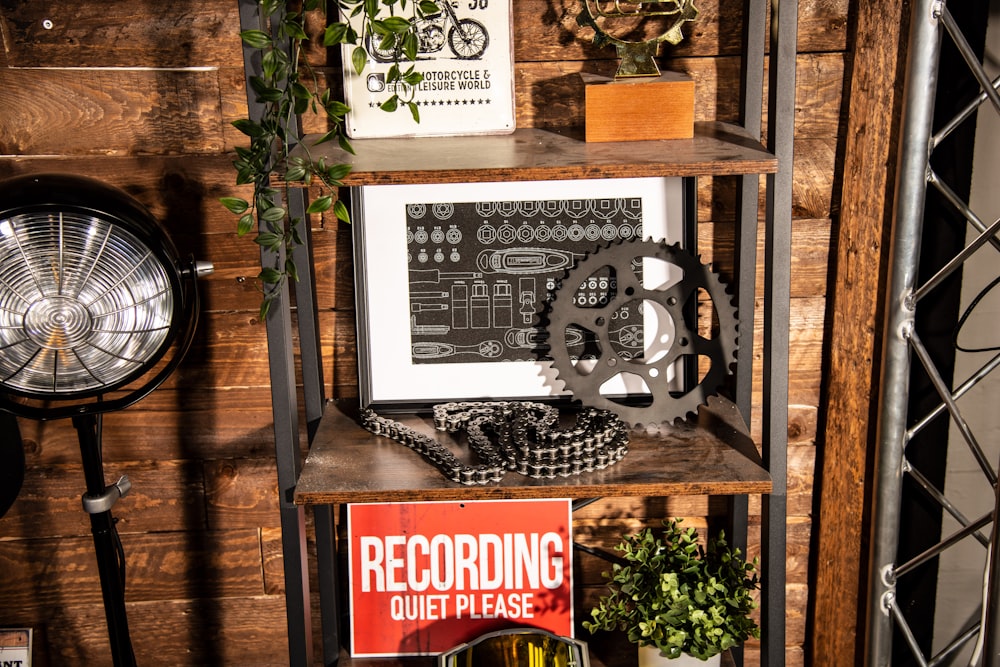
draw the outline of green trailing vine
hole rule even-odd
[[[262,267],[257,277],[263,296],[259,314],[263,321],[286,279],[298,280],[291,251],[301,244],[302,219],[290,216],[284,204],[289,187],[314,187],[321,193],[307,205],[306,215],[332,211],[341,221],[350,222],[348,210],[336,194],[351,166],[313,158],[310,151],[316,145],[335,140],[344,151],[355,153],[343,126],[349,108],[319,83],[321,79],[302,56],[302,44],[309,39],[304,23],[307,12],[325,12],[326,0],[259,0],[261,28],[241,31],[242,44],[258,51],[261,71],[248,80],[253,93],[263,109],[260,119],[246,118],[233,121],[233,125],[250,139],[249,147],[237,147],[235,165],[237,185],[254,185],[252,198],[224,197],[219,201],[237,217],[237,234],[242,238],[256,229],[255,243],[272,252],[273,263]],[[352,45],[351,66],[360,75],[369,59],[365,44],[378,44],[380,49],[397,55],[386,77],[396,93],[380,106],[385,111],[408,109],[416,123],[420,116],[412,95],[424,77],[414,68],[419,43],[413,27],[413,19],[439,11],[436,3],[429,0],[338,0],[339,20],[328,22],[321,38],[324,46]],[[298,135],[297,118],[308,111],[325,116],[329,130],[309,146]],[[281,175],[279,185],[272,184],[271,174]]]

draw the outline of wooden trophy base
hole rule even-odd
[[[683,73],[665,72],[657,77],[637,77],[626,79],[616,79],[582,72],[585,91],[585,141],[600,142],[693,138],[695,89],[693,78]]]

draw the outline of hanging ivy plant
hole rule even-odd
[[[302,218],[290,217],[285,205],[288,187],[317,187],[320,194],[309,203],[305,214],[320,214],[332,210],[338,219],[349,222],[348,209],[335,195],[351,165],[328,163],[324,158],[312,159],[312,146],[335,140],[344,151],[355,153],[343,127],[349,108],[321,85],[319,76],[302,56],[302,44],[309,39],[303,22],[308,12],[325,12],[326,0],[303,0],[299,3],[282,0],[259,0],[260,28],[241,31],[242,44],[260,52],[261,71],[249,79],[249,86],[263,109],[260,119],[246,118],[233,121],[233,125],[250,139],[250,146],[236,148],[237,185],[254,185],[252,198],[224,197],[220,202],[238,218],[237,233],[241,238],[256,229],[255,243],[273,252],[274,263],[262,267],[257,277],[263,295],[259,318],[264,319],[286,280],[297,280],[297,272],[290,252],[301,243]],[[423,77],[413,66],[419,45],[412,21],[439,10],[432,0],[338,0],[339,20],[328,22],[321,38],[324,46],[352,45],[350,66],[361,75],[369,58],[364,44],[379,44],[379,49],[397,56],[386,77],[395,94],[380,106],[384,111],[408,110],[416,123],[420,118],[413,94]],[[300,140],[296,118],[307,111],[325,116],[329,130],[310,145]],[[279,185],[272,184],[271,174],[281,175]]]

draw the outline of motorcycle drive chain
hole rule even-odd
[[[549,353],[558,377],[577,400],[595,408],[615,411],[632,428],[651,427],[686,419],[697,412],[733,372],[738,348],[737,311],[726,285],[712,269],[678,244],[635,239],[600,247],[577,262],[554,291],[543,319],[548,335]],[[615,345],[610,328],[620,310],[644,301],[657,303],[670,315],[674,328],[667,351],[649,361],[631,357]],[[683,278],[663,289],[646,288],[636,269],[645,257],[661,260],[683,271]],[[644,382],[650,393],[639,400],[619,400],[601,393],[602,385],[620,374],[637,374]],[[697,364],[700,357],[707,357],[711,366],[695,385],[681,392],[670,388],[669,368],[680,359]],[[611,270],[618,284],[597,304],[579,304],[574,297],[592,275]],[[570,351],[567,329],[573,327],[587,331],[597,338],[596,359],[582,365]],[[706,338],[698,330],[697,309],[691,302],[702,289],[710,296],[719,329]]]
[[[419,432],[399,422],[380,415],[370,408],[362,410],[361,425],[376,435],[388,437],[416,451],[452,481],[467,485],[482,485],[501,481],[507,471],[515,471],[528,477],[550,479],[603,469],[621,460],[628,451],[628,429],[615,412],[587,408],[578,413],[573,427],[559,428],[559,409],[542,403],[525,401],[471,401],[436,404],[433,408],[435,430],[452,433],[465,432],[468,445],[480,463],[474,465],[464,464],[453,451],[430,436]]]

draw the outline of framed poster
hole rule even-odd
[[[572,508],[570,499],[532,499],[349,504],[347,511],[351,655],[355,657],[379,657],[438,654],[488,632],[511,627],[531,627],[573,637],[572,564]]]
[[[361,403],[381,408],[410,409],[450,400],[520,400],[568,397],[545,354],[544,332],[538,317],[566,270],[600,244],[636,238],[685,243],[684,178],[639,178],[564,181],[368,186],[353,188],[359,372]],[[658,275],[654,268],[643,279],[664,284],[680,276]],[[596,280],[591,294],[576,297],[598,299],[607,286]],[[643,322],[643,313],[634,313],[636,324]],[[633,336],[641,346],[641,326]]]
[[[419,45],[415,68],[425,79],[413,90],[387,82],[387,75],[395,60],[395,53],[381,48],[378,38],[365,40],[370,60],[359,76],[350,64],[353,46],[343,46],[345,100],[351,110],[346,117],[345,126],[348,135],[353,138],[511,133],[515,128],[512,23],[512,0],[437,0],[441,12],[413,21]],[[415,122],[409,110],[383,111],[378,107],[397,92],[403,100],[412,98],[419,108],[420,123]],[[360,35],[360,17],[354,17],[354,26]],[[399,65],[405,69],[409,64],[404,58]]]

